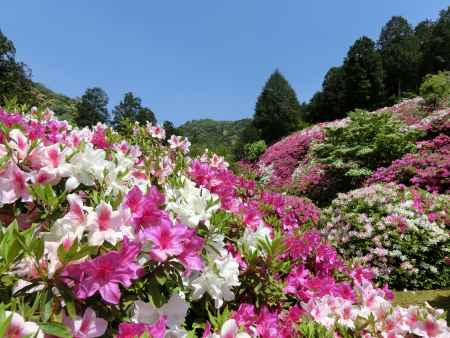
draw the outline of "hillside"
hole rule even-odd
[[[200,119],[198,120],[191,120],[181,125],[177,130],[178,134],[188,137],[194,146],[193,152],[194,151],[202,152],[204,148],[207,148],[222,155],[229,154],[232,148],[236,145],[243,130],[251,123],[251,119],[243,119],[235,121],[218,121],[210,119]]]
[[[33,82],[32,87],[32,94],[36,99],[36,104],[42,107],[48,108],[52,110],[61,118],[72,122],[77,113],[76,103],[76,99],[71,98],[65,95],[57,93],[47,87],[43,84],[38,82]]]

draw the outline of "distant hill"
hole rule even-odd
[[[76,99],[71,98],[65,95],[57,93],[42,84],[37,82],[33,82],[32,87],[33,96],[36,98],[36,103],[39,107],[48,108],[54,111],[60,118],[73,122],[75,117],[77,113],[76,104]]]
[[[251,119],[244,119],[233,121],[218,121],[210,119],[200,119],[186,122],[177,128],[177,133],[184,136],[188,137],[192,143],[194,152],[199,153],[203,152],[204,149],[207,148],[222,155],[229,154],[239,140],[239,137],[243,130],[251,123]]]

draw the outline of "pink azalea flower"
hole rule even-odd
[[[11,321],[9,326],[6,330],[4,338],[19,338],[31,336],[31,337],[42,338],[44,337],[44,335],[37,324],[33,322],[27,322],[20,314],[8,311],[4,311],[7,319],[11,315]]]
[[[10,204],[15,202],[16,200],[21,199],[22,202],[31,202],[32,198],[28,191],[27,182],[30,178],[29,175],[22,171],[17,165],[10,161],[6,166],[4,170],[0,169],[0,205],[5,204]]]
[[[126,287],[130,287],[133,280],[138,279],[142,271],[142,267],[135,262],[136,258],[140,251],[141,247],[138,243],[131,243],[125,237],[120,251],[111,251],[105,254],[84,262],[67,266],[62,275],[67,284],[74,286],[75,295],[79,299],[85,299],[90,297],[99,292],[103,300],[112,304],[118,304],[121,296],[119,286],[120,284]]]
[[[166,316],[161,316],[159,320],[155,324],[151,325],[140,323],[121,323],[119,326],[119,330],[117,338],[130,338],[141,337],[144,333],[149,333],[151,338],[164,338],[166,332],[167,320]]]
[[[150,255],[154,260],[162,262],[167,260],[171,256],[177,256],[183,252],[183,241],[187,232],[187,227],[179,224],[173,227],[170,222],[162,222],[161,224],[151,227],[145,229],[142,237],[152,242],[152,247],[150,251]]]
[[[83,317],[77,317],[73,319],[69,317],[65,316],[63,322],[67,327],[71,330],[73,338],[94,338],[102,336],[105,332],[108,325],[107,321],[101,318],[97,318],[95,312],[91,308],[87,308],[84,313]]]
[[[22,131],[18,129],[14,129],[9,132],[9,136],[11,140],[9,143],[10,148],[14,149],[16,151],[17,159],[20,160],[24,160],[27,155],[29,148],[29,144],[27,138],[22,132]]]

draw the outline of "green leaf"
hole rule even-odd
[[[72,335],[70,331],[67,327],[62,324],[54,322],[50,322],[46,323],[39,323],[39,325],[42,331],[47,334],[62,338],[72,338]]]

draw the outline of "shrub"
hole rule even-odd
[[[196,160],[188,156],[190,143],[187,139],[173,135],[167,140],[163,129],[158,126],[125,125],[123,136],[102,124],[89,128],[71,128],[67,123],[53,119],[51,112],[40,113],[33,109],[32,114],[10,113],[0,110],[0,336],[67,337],[212,337],[300,337],[300,331],[307,335],[355,337],[366,336],[386,336],[392,332],[408,337],[426,325],[446,337],[449,331],[438,310],[422,307],[398,308],[391,303],[392,293],[386,288],[375,287],[371,270],[348,265],[316,230],[306,230],[319,222],[320,210],[307,200],[282,194],[262,192],[254,182],[234,174],[222,156],[206,153]],[[396,319],[402,314],[407,318],[418,318],[413,323]]]
[[[348,259],[375,267],[377,272],[378,280],[388,282],[390,286],[396,289],[412,288],[417,289],[443,288],[450,286],[450,266],[446,265],[444,260],[450,253],[450,239],[446,225],[449,221],[448,216],[448,210],[450,200],[448,195],[438,195],[419,190],[404,187],[392,183],[388,184],[378,184],[352,191],[346,194],[340,194],[322,214],[321,223],[324,233],[342,255]]]
[[[250,161],[256,161],[259,157],[261,155],[265,152],[267,148],[266,144],[264,140],[260,140],[255,142],[247,144],[244,147],[245,159],[249,160]]]
[[[266,172],[270,173],[268,180],[268,184],[272,187],[283,187],[291,184],[291,177],[299,162],[307,153],[312,142],[323,138],[323,133],[320,127],[315,126],[295,133],[270,146],[260,158],[257,164],[260,166],[262,174]],[[267,169],[271,166],[270,170]]]
[[[388,113],[370,113],[359,110],[349,114],[351,120],[346,126],[334,128],[325,128],[326,136],[324,142],[314,146],[313,151],[316,158],[321,162],[328,165],[330,169],[336,171],[337,175],[344,175],[354,179],[355,182],[359,182],[363,178],[371,175],[373,170],[381,166],[390,164],[392,160],[397,159],[405,153],[413,151],[415,148],[414,143],[421,134],[418,130],[410,129],[398,120],[394,118]]]
[[[380,168],[375,171],[373,175],[369,178],[367,183],[370,184],[377,182],[396,182],[423,188],[431,192],[450,193],[450,137],[442,134],[432,140],[419,142],[417,146],[419,152],[415,153],[409,153],[405,155],[400,159],[396,160],[389,166],[385,168]]]
[[[440,72],[434,75],[429,74],[421,85],[420,88],[420,94],[428,105],[434,108],[437,108],[441,106],[447,106],[450,102],[450,70],[445,72]]]

